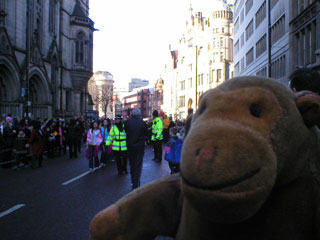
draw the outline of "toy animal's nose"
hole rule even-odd
[[[200,169],[202,165],[207,164],[213,163],[213,162],[218,155],[218,149],[217,147],[213,147],[212,150],[211,150],[207,148],[198,148],[195,153],[197,164],[196,164],[198,169]]]

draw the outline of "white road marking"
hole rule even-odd
[[[63,185],[67,185],[81,178],[94,171],[101,168],[103,166],[100,166],[96,168],[92,171],[88,171],[78,176],[67,181],[61,184]]]
[[[25,204],[19,204],[1,213],[0,214],[0,218],[1,218],[19,209],[25,206]]]

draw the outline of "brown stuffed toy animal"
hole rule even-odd
[[[95,216],[91,223],[91,240],[112,239],[120,240],[139,239],[154,239],[157,235],[170,236],[180,240],[201,240],[205,239],[224,240],[262,240],[266,239],[293,240],[303,240],[320,239],[320,190],[316,173],[313,169],[316,153],[316,137],[310,129],[319,121],[320,111],[320,99],[316,95],[308,94],[298,97],[287,88],[271,79],[255,77],[240,77],[226,82],[215,89],[207,91],[200,100],[199,108],[193,117],[191,128],[183,147],[181,167],[181,174],[172,175],[144,186],[132,192]]]

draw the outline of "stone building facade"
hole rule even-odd
[[[287,80],[289,61],[289,21],[290,23],[289,1],[269,0],[235,0],[234,23],[234,68],[235,76],[255,75],[274,78],[287,86]],[[269,21],[271,29],[269,30]],[[271,64],[269,68],[269,63]]]
[[[171,116],[175,119],[186,119],[189,108],[197,109],[201,94],[207,90],[215,87],[233,76],[233,17],[232,6],[228,4],[226,0],[216,0],[212,2],[212,9],[207,9],[203,12],[194,12],[191,6],[189,10],[189,17],[186,21],[186,27],[184,35],[180,40],[177,49],[169,49],[168,61],[162,76],[164,80],[164,103],[162,107],[163,111],[169,116]]]
[[[319,71],[320,71],[320,41],[319,43],[320,35],[320,1],[316,0],[300,1],[294,0],[290,0],[290,11],[291,15],[290,22],[290,56],[289,67],[290,73],[297,69],[297,67],[310,67]]]
[[[79,115],[84,113],[88,107],[87,102],[88,96],[86,88],[87,83],[92,74],[93,41],[94,23],[88,16],[89,12],[89,0],[0,0],[0,112],[14,115],[20,118],[26,114],[43,119],[61,115],[66,116]]]

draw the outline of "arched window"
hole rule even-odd
[[[54,33],[55,31],[55,8],[56,8],[55,4],[55,0],[50,0],[49,5],[49,31],[50,33]]]
[[[84,64],[85,50],[85,34],[83,32],[79,32],[76,37],[75,52],[76,53],[75,58],[75,63],[78,64]]]

